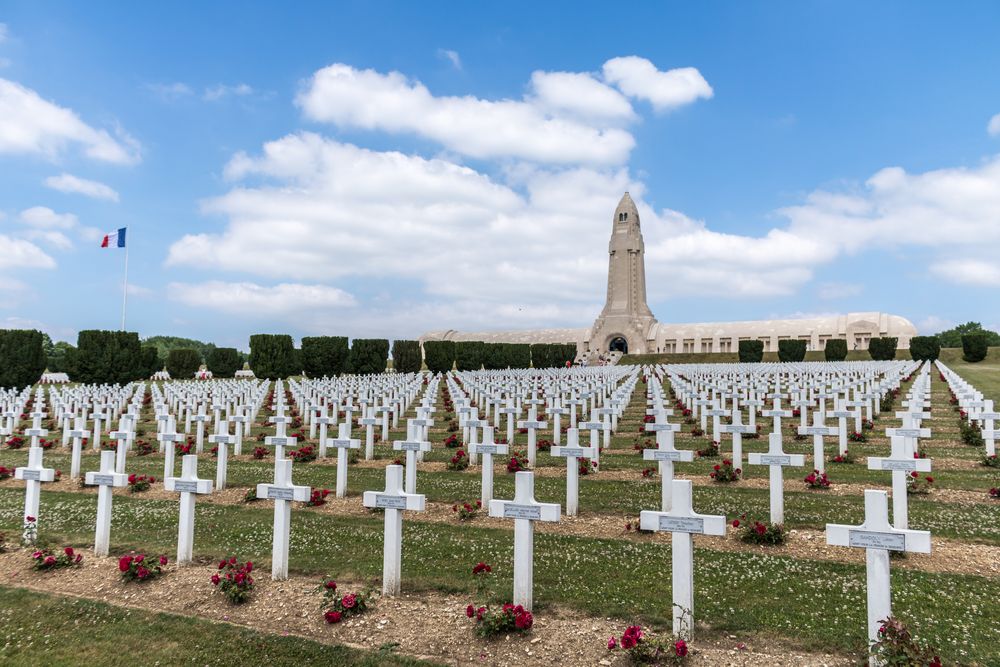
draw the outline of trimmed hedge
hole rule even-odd
[[[47,366],[42,333],[36,330],[0,329],[0,387],[20,388],[35,384]]]
[[[226,378],[230,378],[234,377],[236,371],[241,368],[241,356],[237,349],[233,348],[214,348],[209,354],[206,363],[208,370],[212,372],[213,377]]]
[[[988,353],[988,342],[987,335],[983,333],[975,333],[973,334],[966,334],[962,336],[963,359],[968,362],[974,363],[984,360]]]
[[[351,346],[349,367],[351,372],[357,374],[375,374],[385,372],[387,364],[389,349],[389,341],[385,339],[354,339]]]
[[[868,348],[870,356],[874,360],[891,360],[895,359],[897,347],[897,337],[878,337],[870,339]]]
[[[808,341],[802,340],[778,340],[778,353],[779,361],[784,362],[802,362],[805,357]]]
[[[577,354],[577,343],[563,343],[561,344],[555,344],[553,350],[553,361],[555,366],[564,368],[567,362],[571,363],[575,362]]]
[[[555,366],[554,357],[554,344],[542,343],[537,344],[531,344],[530,350],[532,366],[535,368],[547,368]]]
[[[302,368],[310,378],[333,377],[345,373],[347,369],[350,351],[347,337],[333,336],[320,336],[318,337],[303,337],[301,342]]]
[[[250,348],[249,364],[256,377],[271,380],[287,377],[294,372],[299,372],[295,368],[296,363],[294,343],[290,335],[278,334],[256,334],[249,337]]]
[[[131,381],[147,377],[145,361],[138,334],[134,332],[95,330],[85,330],[78,333],[77,349],[70,355],[68,362],[71,377],[74,381],[82,383],[113,384],[125,384]]]
[[[926,360],[931,361],[938,359],[940,352],[940,340],[935,336],[916,336],[911,339],[909,351],[912,359],[922,361]]]
[[[160,358],[159,353],[159,349],[154,345],[143,345],[141,348],[141,359],[143,370],[143,378],[150,378],[155,373],[163,369],[166,360]]]
[[[398,372],[403,373],[415,373],[420,371],[422,363],[420,345],[419,341],[409,340],[395,340],[392,345],[393,368]],[[449,364],[448,370],[452,369]],[[452,358],[454,353],[452,349]]]
[[[741,340],[738,345],[739,361],[743,363],[757,363],[762,362],[764,350],[764,341],[760,340]]]
[[[824,356],[826,361],[844,361],[848,353],[847,341],[844,339],[830,339],[826,341],[824,349]]]
[[[457,371],[477,371],[482,368],[483,362],[485,343],[478,341],[459,341],[455,343],[455,358]]]
[[[429,370],[434,373],[447,372],[451,370],[454,364],[455,358],[455,343],[452,341],[425,341],[423,345],[424,362]]]
[[[170,350],[167,356],[166,367],[172,379],[183,379],[188,380],[193,379],[202,362],[201,355],[197,350],[188,348],[178,348]]]

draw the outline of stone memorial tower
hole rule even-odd
[[[646,353],[648,336],[656,320],[647,304],[646,295],[644,257],[644,247],[638,211],[627,191],[618,204],[613,217],[611,238],[609,244],[609,266],[606,304],[591,329],[589,350],[593,353],[616,352],[638,354]]]

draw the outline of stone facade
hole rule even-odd
[[[527,343],[576,342],[580,360],[619,352],[635,354],[664,353],[736,352],[740,340],[760,339],[765,341],[765,351],[777,351],[780,339],[808,340],[808,350],[822,350],[829,339],[845,339],[849,349],[867,349],[870,338],[884,336],[897,336],[899,349],[908,349],[910,339],[918,333],[913,324],[903,317],[877,312],[861,312],[819,318],[687,324],[666,324],[657,322],[646,302],[644,247],[638,211],[627,191],[614,211],[609,249],[609,265],[606,303],[591,328],[585,329],[552,329],[497,332],[464,333],[452,330],[425,333],[419,340],[441,340]]]

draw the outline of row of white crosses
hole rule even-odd
[[[1000,430],[996,427],[1000,419],[1000,412],[996,408],[993,400],[985,399],[982,393],[937,359],[935,364],[939,373],[943,376],[951,391],[958,400],[958,407],[966,413],[965,419],[971,425],[976,425],[981,429],[985,447],[985,456],[996,456],[996,442],[1000,437]]]

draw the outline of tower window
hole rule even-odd
[[[618,221],[621,222],[627,221],[627,212],[622,212],[624,213],[619,213],[619,216]]]

